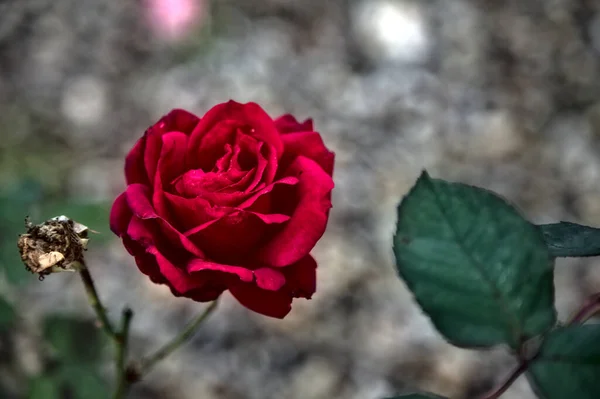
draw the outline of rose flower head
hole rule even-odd
[[[291,114],[272,119],[258,104],[229,101],[215,106],[201,118],[176,108],[148,129],[127,155],[125,162],[126,189],[114,202],[111,213],[111,230],[121,238],[125,247],[134,258],[139,269],[155,283],[167,285],[174,294],[202,302],[215,300],[227,289],[244,306],[261,314],[282,318],[290,311],[293,298],[310,298],[316,289],[316,262],[309,253],[324,233],[331,205],[332,177],[335,155],[328,150],[310,120],[299,123]]]

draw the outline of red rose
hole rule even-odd
[[[257,103],[241,104],[232,101],[213,107],[202,119],[184,110],[173,110],[148,130],[127,155],[125,165],[127,188],[114,202],[110,217],[111,230],[122,238],[125,248],[133,255],[140,270],[156,283],[168,285],[174,294],[202,302],[215,300],[223,291],[228,290],[247,308],[266,315],[282,318],[290,311],[293,298],[299,297],[310,298],[316,287],[316,261],[308,254],[324,233],[331,204],[332,178],[334,155],[324,145],[319,133],[314,132],[311,119],[299,124],[292,115],[285,115],[273,121]]]

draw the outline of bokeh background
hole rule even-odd
[[[514,364],[503,348],[486,351],[461,350],[446,344],[416,307],[404,284],[395,277],[391,244],[396,205],[424,167],[434,176],[490,188],[517,204],[530,220],[540,223],[565,219],[600,226],[600,2],[593,0],[168,0],[1,0],[0,11],[0,398],[108,398],[112,379],[111,348],[104,345],[76,274],[51,275],[42,282],[27,273],[17,257],[16,238],[27,214],[37,222],[64,213],[100,232],[93,237],[87,260],[113,319],[126,303],[134,309],[132,356],[141,357],[178,332],[204,305],[172,297],[167,288],[154,285],[141,275],[107,225],[110,202],[124,188],[123,156],[149,125],[176,106],[201,114],[217,103],[231,99],[258,102],[273,116],[291,111],[301,119],[312,117],[328,146],[336,152],[334,205],[328,230],[314,252],[319,262],[319,290],[311,301],[296,300],[292,313],[283,322],[250,313],[225,294],[219,309],[188,345],[161,364],[131,392],[130,398],[191,399],[374,399],[419,388],[458,398],[472,398],[503,378]],[[592,292],[600,291],[600,267],[596,259],[560,260],[556,276],[558,317],[565,319]],[[534,398],[526,380],[521,379],[503,397]]]

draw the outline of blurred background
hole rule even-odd
[[[314,251],[319,264],[317,293],[311,301],[296,300],[292,312],[283,322],[250,313],[225,294],[220,307],[189,344],[162,363],[131,392],[130,398],[191,399],[375,399],[420,388],[455,398],[472,398],[505,377],[514,363],[503,349],[471,351],[454,348],[444,342],[417,308],[403,283],[395,277],[391,244],[397,203],[424,167],[434,176],[491,188],[519,206],[530,220],[540,223],[565,219],[600,226],[600,2],[591,0],[135,0],[1,0],[0,11],[0,398],[108,398],[112,388],[112,352],[97,330],[78,277],[67,273],[49,276],[42,282],[25,271],[16,249],[16,235],[24,231],[23,218],[29,214],[36,223],[63,213],[95,230],[87,260],[113,320],[126,303],[134,309],[132,356],[143,356],[174,335],[204,307],[189,300],[173,298],[167,288],[154,285],[141,274],[107,226],[110,203],[124,187],[123,156],[151,123],[174,107],[183,107],[201,115],[222,100],[257,101],[273,116],[291,111],[301,120],[312,116],[327,145],[336,153],[334,204],[327,232]],[[590,293],[600,291],[600,265],[593,259],[559,260],[556,281],[559,318],[566,319]],[[521,379],[503,397],[534,398],[526,380]]]

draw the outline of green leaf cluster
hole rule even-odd
[[[434,179],[424,172],[398,206],[398,222],[393,246],[398,273],[412,292],[416,301],[442,335],[453,345],[468,348],[487,348],[497,345],[508,345],[525,363],[526,374],[540,398],[559,399],[574,397],[582,399],[600,398],[600,325],[558,325],[554,305],[554,258],[558,256],[592,256],[600,254],[600,237],[599,230],[569,223],[536,226],[525,219],[516,208],[495,193],[476,187]],[[532,355],[527,353],[526,344],[534,339],[541,340],[541,348]],[[436,397],[420,394],[400,397],[415,399]]]

